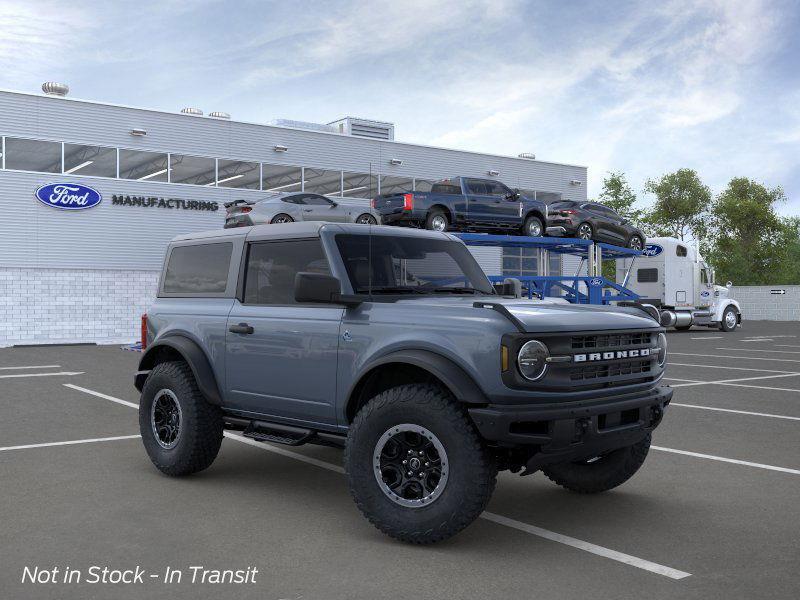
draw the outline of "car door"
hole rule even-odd
[[[250,413],[300,421],[335,424],[335,402],[336,370],[340,325],[344,308],[327,305],[297,303],[294,299],[294,281],[296,273],[304,271],[329,273],[329,268],[319,238],[249,242],[246,249],[243,290],[229,314],[226,338],[226,398],[233,409]]]
[[[612,222],[610,213],[603,205],[589,203],[583,207],[590,216],[589,220],[595,231],[595,238],[599,237],[601,241],[612,244],[618,242],[618,235],[616,232],[615,226]]]
[[[490,194],[490,190],[483,179],[463,179],[465,188],[464,190],[467,203],[467,220],[470,224],[491,225],[495,219],[494,208],[497,198]]]
[[[493,199],[489,206],[494,222],[506,226],[521,225],[521,215],[520,202],[515,193],[506,186],[500,182],[494,181],[484,181],[489,196]]]
[[[321,195],[315,194],[305,194],[301,196],[303,205],[301,209],[302,220],[309,221],[344,222],[348,221],[346,211],[341,204]]]

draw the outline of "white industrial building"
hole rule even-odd
[[[281,120],[265,125],[234,120],[224,113],[203,114],[194,108],[172,113],[67,98],[65,86],[45,84],[45,95],[0,91],[0,210],[0,346],[23,344],[132,341],[138,336],[139,318],[153,299],[166,242],[176,235],[223,226],[225,210],[222,203],[241,198],[261,198],[266,191],[310,191],[346,198],[346,202],[366,202],[380,192],[428,189],[432,181],[452,175],[492,177],[545,199],[586,200],[586,167],[538,161],[530,156],[508,157],[395,142],[393,124],[349,117],[325,125]],[[102,198],[96,206],[82,210],[59,210],[36,199],[36,189],[53,184],[83,185],[94,189]],[[541,270],[536,255],[521,256],[519,250],[475,249],[488,274],[537,274]],[[553,258],[549,270],[561,269],[557,258]]]

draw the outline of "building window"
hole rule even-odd
[[[215,184],[216,168],[216,160],[212,158],[199,157],[177,154],[170,154],[170,183],[176,183],[211,186]]]
[[[252,189],[258,190],[260,186],[260,167],[259,163],[219,159],[218,164],[218,173],[217,186],[222,187]]]
[[[407,192],[411,192],[413,189],[413,179],[404,177],[388,176],[380,176],[380,194],[397,194]]]
[[[70,174],[117,178],[117,148],[69,144],[64,144],[64,174]]]
[[[5,137],[5,169],[33,171],[48,173],[62,173],[62,143],[52,142]]]
[[[297,192],[302,190],[302,169],[298,167],[280,165],[262,164],[262,190],[273,192]]]
[[[372,198],[378,195],[378,177],[375,175],[347,172],[343,172],[343,189],[342,194],[345,197],[358,198]]]
[[[143,180],[155,182],[168,182],[168,158],[167,154],[161,153],[121,149],[119,152],[119,177],[123,179],[139,180]]]
[[[335,171],[305,167],[304,172],[304,191],[325,195],[330,195],[341,196],[341,171]]]

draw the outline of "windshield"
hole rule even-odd
[[[456,241],[421,237],[389,236],[373,236],[353,234],[341,234],[336,236],[336,242],[355,293],[390,294],[406,293],[411,294],[494,294],[493,288],[477,262],[464,245]]]

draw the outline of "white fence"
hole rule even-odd
[[[740,303],[744,320],[800,321],[800,286],[786,286],[777,285],[773,286],[733,286],[730,295]]]

